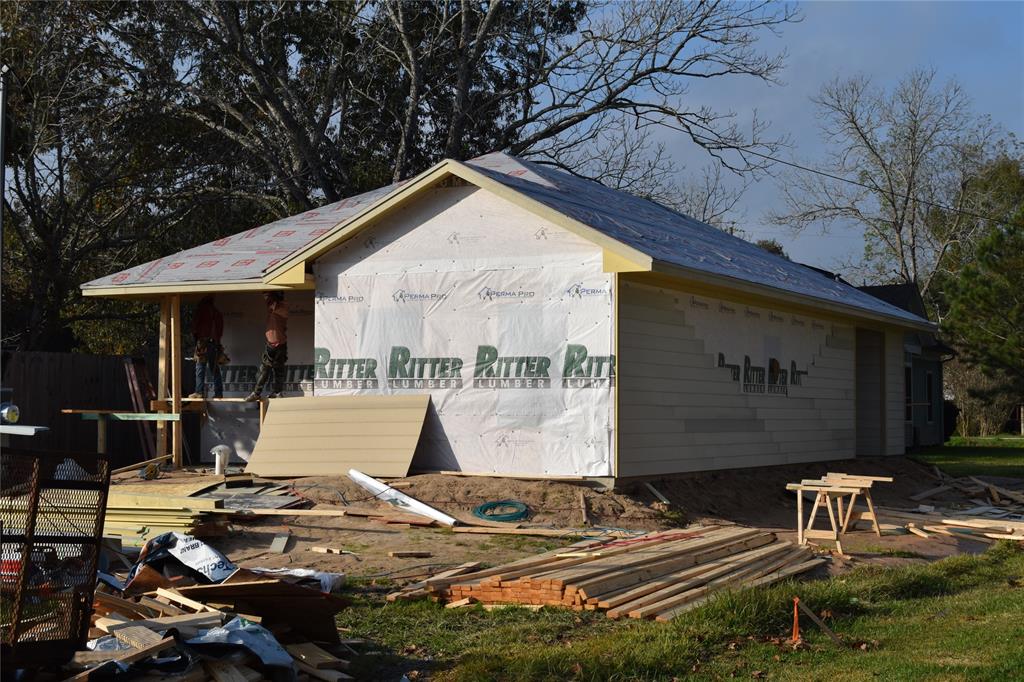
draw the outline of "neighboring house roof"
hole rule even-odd
[[[139,266],[84,284],[83,289],[166,283],[238,281],[256,281],[307,253],[311,258],[349,236],[345,228],[395,197],[409,196],[418,182],[437,182],[438,174],[446,172],[480,184],[496,183],[529,208],[543,207],[587,229],[592,237],[627,247],[630,252],[644,254],[651,263],[669,265],[669,274],[677,274],[675,270],[702,273],[838,305],[856,315],[857,311],[919,326],[929,324],[926,319],[766,251],[757,246],[656,203],[553,168],[523,160],[501,153],[492,153],[462,163],[447,160],[403,184],[392,185]]]
[[[912,313],[922,318],[928,318],[924,302],[919,289],[915,283],[901,283],[889,285],[865,285],[858,288],[862,291],[888,303]],[[925,349],[942,354],[955,354],[956,351],[944,343],[934,334],[927,332],[917,332],[918,345]]]
[[[928,318],[924,303],[918,288],[913,282],[887,285],[865,285],[857,288],[872,296],[923,318]]]

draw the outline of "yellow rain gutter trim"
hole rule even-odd
[[[682,284],[695,282],[713,289],[725,290],[755,297],[755,302],[764,305],[763,299],[783,301],[810,312],[814,310],[825,310],[848,320],[868,320],[888,326],[934,332],[939,327],[931,322],[918,322],[874,312],[865,309],[812,296],[783,290],[775,287],[748,282],[725,276],[690,269],[656,260],[651,272],[653,276],[661,275]]]
[[[269,284],[260,280],[204,281],[179,282],[167,284],[148,284],[109,286],[85,287],[81,289],[82,295],[88,297],[141,298],[178,294],[230,292],[253,292],[277,290],[311,290],[316,287],[312,277],[306,277],[301,284],[287,285]]]

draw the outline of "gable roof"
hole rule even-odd
[[[496,192],[527,209],[557,220],[562,225],[637,264],[632,270],[657,270],[675,276],[707,275],[727,285],[744,285],[839,307],[845,312],[929,329],[935,327],[925,319],[839,281],[835,281],[801,265],[654,202],[559,170],[497,152],[463,162],[446,160],[406,182],[384,187],[99,279],[83,285],[83,292],[107,290],[111,287],[167,284],[204,283],[243,283],[268,289],[285,270],[317,257],[349,237],[378,213],[451,175]]]

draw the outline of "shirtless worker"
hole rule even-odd
[[[264,387],[271,378],[271,391],[267,398],[278,398],[282,392],[285,378],[285,367],[287,360],[287,323],[289,308],[282,292],[274,291],[263,294],[267,309],[266,324],[266,347],[261,359],[261,365],[254,390],[245,400],[249,402],[259,401]]]

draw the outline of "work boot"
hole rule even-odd
[[[260,402],[261,398],[260,394],[254,391],[245,398],[245,402]]]
[[[205,399],[205,395],[203,393],[197,392],[192,392],[188,397],[188,398],[193,399]]]

